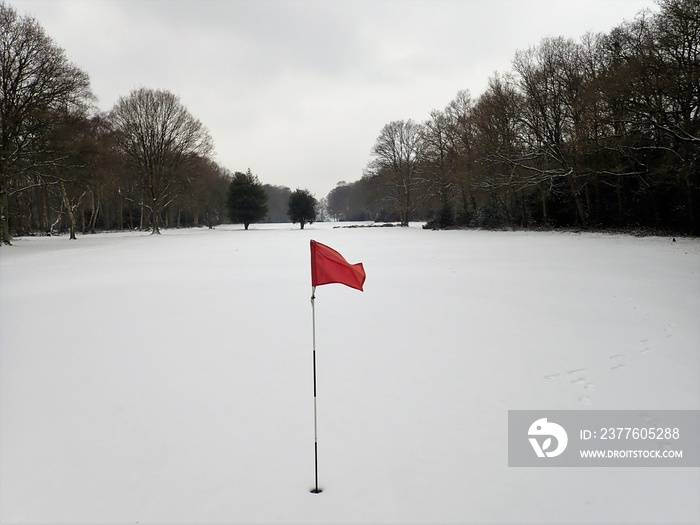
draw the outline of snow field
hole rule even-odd
[[[0,522],[105,523],[697,523],[700,519],[700,468],[508,468],[507,463],[507,411],[515,409],[700,409],[700,241],[587,234],[458,231],[434,232],[411,228],[333,228],[333,224],[314,224],[301,231],[290,225],[253,225],[248,232],[232,226],[208,230],[169,230],[156,237],[140,233],[102,234],[78,238],[22,238],[0,250]],[[364,293],[339,285],[321,286],[316,291],[319,451],[319,480],[324,493],[313,495],[313,420],[309,243],[311,238],[335,248],[351,262],[363,262],[367,275]]]

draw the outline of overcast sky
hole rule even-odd
[[[606,32],[646,8],[657,10],[653,0],[323,0],[5,0],[21,14],[33,15],[73,62],[89,75],[100,110],[109,111],[120,97],[141,86],[171,91],[209,130],[215,142],[217,163],[233,171],[252,170],[262,182],[311,190],[320,200],[339,182],[359,180],[381,128],[392,120],[425,121],[433,109],[442,109],[464,88],[477,98],[494,72],[509,72],[515,52],[537,44],[546,36],[580,37],[587,32]]]

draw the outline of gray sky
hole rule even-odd
[[[232,171],[252,170],[264,183],[310,189],[320,200],[340,181],[359,180],[381,128],[390,121],[406,119],[425,121],[433,109],[442,109],[464,88],[478,98],[492,73],[510,71],[515,52],[537,44],[547,35],[578,38],[587,32],[606,32],[645,8],[656,9],[653,0],[311,0],[5,0],[21,14],[33,15],[72,61],[89,75],[101,110],[109,111],[120,97],[141,86],[169,90],[208,128],[215,142],[217,162]]]

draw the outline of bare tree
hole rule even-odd
[[[513,63],[525,100],[522,110],[522,122],[527,126],[530,139],[529,160],[537,160],[537,163],[527,162],[520,165],[530,168],[543,181],[561,178],[566,180],[576,208],[578,221],[583,228],[588,226],[587,212],[581,189],[582,185],[573,147],[575,142],[576,126],[580,117],[577,112],[584,81],[579,48],[571,39],[557,38],[545,38],[538,46],[516,53]]]
[[[64,160],[64,153],[51,151],[47,148],[47,136],[53,133],[57,120],[61,120],[66,113],[85,113],[93,97],[90,91],[88,76],[68,61],[63,50],[48,37],[36,20],[30,17],[19,17],[14,9],[2,2],[0,8],[0,227],[3,244],[12,244],[9,223],[11,213],[9,196],[43,184],[41,180],[29,177],[31,172],[37,173],[44,166],[54,165]]]
[[[450,127],[448,118],[443,111],[432,110],[430,119],[424,123],[425,154],[423,164],[426,193],[437,200],[441,208],[440,214],[445,227],[453,222],[453,217],[450,200],[453,194],[455,171],[455,162],[456,158],[449,131]]]
[[[519,163],[524,162],[523,127],[520,123],[523,98],[518,91],[513,77],[509,75],[494,75],[489,79],[487,88],[478,100],[471,113],[471,119],[473,123],[473,156],[479,172],[477,181],[478,187],[487,192],[490,200],[498,204],[510,224],[519,211],[523,223],[527,222],[526,214],[522,208],[523,200],[522,192],[525,187],[537,184],[530,174],[519,168]],[[546,189],[543,194],[544,221],[548,220],[544,196]],[[519,199],[520,207],[516,206]]]
[[[213,143],[208,131],[199,120],[195,119],[181,103],[178,97],[167,91],[140,88],[131,92],[129,96],[120,98],[112,110],[111,117],[117,132],[116,139],[118,147],[122,150],[134,167],[138,169],[142,178],[144,191],[150,202],[146,205],[150,208],[153,220],[152,234],[160,234],[160,213],[182,190],[187,185],[177,177],[189,162],[197,162],[199,158],[208,156],[213,149]]]
[[[336,221],[343,220],[348,220],[349,212],[348,200],[352,187],[344,181],[341,181],[337,183],[336,187],[331,190],[327,196],[327,210],[332,219]]]
[[[694,234],[700,232],[700,222],[696,208],[700,192],[700,61],[700,4],[695,0],[659,0],[660,12],[652,17],[640,16],[635,20],[616,29],[614,42],[628,69],[623,88],[631,131],[639,138],[634,145],[634,155],[642,158],[641,151],[653,152],[645,162],[652,185],[656,182],[668,187],[677,187],[686,202],[677,206],[685,208],[690,229]]]
[[[449,103],[444,112],[448,122],[450,163],[453,167],[454,177],[459,190],[464,215],[462,221],[466,220],[471,206],[472,211],[476,209],[475,190],[478,184],[477,152],[475,147],[476,139],[476,129],[474,123],[474,104],[469,90],[460,90],[454,99]]]
[[[410,212],[413,206],[413,191],[417,183],[417,175],[425,147],[423,126],[410,120],[404,121],[394,121],[384,126],[372,150],[374,157],[369,166],[369,171],[386,180],[387,193],[398,208],[401,226],[408,226]]]

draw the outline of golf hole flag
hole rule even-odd
[[[311,297],[312,315],[312,325],[313,385],[314,407],[314,466],[315,486],[309,492],[316,494],[323,492],[318,482],[318,470],[317,395],[316,368],[316,327],[315,304],[315,286],[336,283],[343,284],[352,288],[362,291],[366,276],[362,263],[352,264],[348,263],[341,254],[329,247],[311,239],[310,244],[311,260],[312,293]]]
[[[311,254],[311,263],[312,285],[313,287],[326,284],[335,283],[343,284],[352,288],[362,291],[366,276],[362,263],[352,264],[348,263],[341,254],[329,247],[316,241],[310,240]]]

